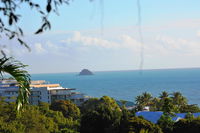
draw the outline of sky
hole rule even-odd
[[[32,49],[30,53],[26,48],[19,45],[13,40],[9,41],[3,40],[8,46],[6,49],[9,54],[25,64],[30,66],[26,69],[31,73],[49,73],[72,72],[78,72],[85,68],[95,71],[126,70],[135,70],[140,69],[141,55],[143,52],[143,69],[183,68],[200,67],[200,0],[194,0],[140,0],[141,12],[141,24],[138,23],[138,11],[137,0],[125,0],[121,1],[111,0],[95,0],[91,2],[88,0],[75,0],[68,5],[64,5],[59,8],[59,16],[55,14],[51,14],[49,17],[52,26],[51,30],[47,30],[42,34],[34,35],[34,33],[41,23],[39,15],[35,11],[31,10],[27,7],[22,8],[18,11],[22,16],[19,23],[23,29],[25,35],[24,39]],[[143,42],[142,44],[139,33],[139,24],[141,26]],[[45,5],[45,3],[40,3],[41,5]],[[142,52],[142,47],[144,48]]]

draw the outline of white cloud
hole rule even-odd
[[[119,33],[118,36],[112,37],[102,36],[98,36],[98,35],[81,32],[75,31],[77,32],[73,32],[69,33],[65,36],[58,40],[54,40],[54,38],[49,38],[48,42],[47,40],[38,43],[34,43],[32,50],[37,54],[42,54],[46,53],[55,55],[64,56],[69,56],[73,54],[79,56],[80,56],[87,53],[89,55],[93,53],[95,51],[100,50],[100,52],[107,50],[111,52],[115,52],[120,53],[120,49],[122,51],[132,52],[136,57],[141,51],[141,43],[138,38],[137,40],[135,37],[137,35],[125,33],[123,34]],[[161,35],[155,36],[157,35],[153,34],[150,36],[144,36],[144,56],[153,57],[157,57],[161,55],[166,56],[171,55],[169,56],[176,55],[200,55],[200,46],[198,42],[193,40],[191,42],[189,39],[172,37],[167,35]],[[67,38],[63,38],[67,36]]]
[[[198,42],[188,40],[180,38],[174,38],[167,36],[160,36],[160,35],[156,37],[156,41],[157,41],[162,45],[163,45],[164,48],[171,53],[173,52],[174,53],[179,53],[189,55],[200,55],[200,43]]]
[[[200,30],[198,31],[197,32],[197,36],[200,37]]]
[[[61,42],[63,42],[67,44],[72,44],[77,43],[81,45],[88,46],[97,46],[105,48],[118,48],[119,46],[119,44],[113,41],[111,41],[98,37],[100,38],[96,37],[86,36],[83,35],[79,32],[74,32],[72,36],[72,37],[67,38],[66,40],[62,40]]]
[[[128,35],[123,35],[118,38],[112,39],[108,39],[104,37],[95,37],[81,34],[80,32],[74,32],[71,37],[70,37],[65,40],[60,41],[68,45],[73,45],[77,44],[81,46],[90,47],[99,47],[109,49],[113,49],[126,48],[131,49],[129,48],[136,50],[137,52],[140,48],[141,43],[132,37]]]
[[[36,52],[36,53],[43,54],[41,53],[46,53],[47,52],[43,47],[41,43],[35,43],[34,47]]]

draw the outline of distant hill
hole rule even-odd
[[[83,69],[79,74],[79,76],[88,75],[94,75],[91,71],[87,69]]]

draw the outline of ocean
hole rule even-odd
[[[142,72],[138,70],[128,71],[116,71],[96,72],[92,72],[95,74],[91,76],[77,76],[79,72],[75,73],[67,73],[45,74],[32,74],[31,76],[32,80],[45,80],[51,83],[58,83],[62,86],[68,88],[76,88],[78,92],[81,92],[89,96],[95,97],[99,97],[107,95],[116,99],[117,100],[122,100],[120,99],[127,100],[133,102],[135,101],[135,97],[139,95],[144,92],[149,92],[154,96],[158,96],[162,91],[166,91],[172,93],[177,91],[181,92],[184,96],[188,98],[188,102],[191,104],[196,104],[200,105],[200,69],[161,69],[159,70],[143,70]]]

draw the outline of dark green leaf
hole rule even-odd
[[[39,29],[39,30],[34,33],[37,34],[44,32],[43,31],[43,29]]]
[[[46,9],[48,13],[51,11],[51,5],[52,4],[48,3]]]

